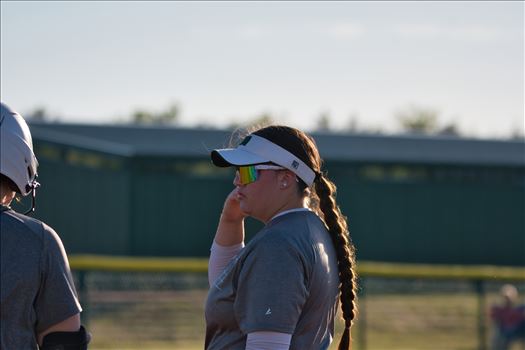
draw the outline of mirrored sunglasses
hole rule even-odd
[[[249,166],[241,166],[237,167],[237,172],[239,179],[240,185],[246,185],[252,183],[256,181],[258,177],[258,170],[282,170],[286,168],[280,166],[274,165],[251,165]]]

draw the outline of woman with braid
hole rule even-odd
[[[340,298],[345,327],[338,349],[351,349],[350,328],[356,312],[356,281],[354,253],[346,222],[335,200],[336,187],[322,171],[322,161],[314,141],[302,131],[284,126],[270,126],[251,133],[235,148],[214,150],[211,154],[212,162],[219,167],[236,166],[235,187],[226,199],[212,246],[209,264],[209,278],[210,288],[206,305],[206,349],[274,349],[327,349],[332,342],[334,331],[334,322]],[[244,246],[244,219],[249,215],[266,225]]]

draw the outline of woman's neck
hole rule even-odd
[[[267,215],[267,216],[264,220],[260,220],[263,221],[265,225],[266,224],[273,218],[281,213],[291,210],[296,209],[307,209],[307,202],[305,198],[299,198],[295,199],[294,197],[294,200],[289,201],[285,203],[281,206]]]

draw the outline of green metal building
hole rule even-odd
[[[358,259],[380,261],[459,264],[487,264],[525,266],[525,143],[521,141],[480,140],[444,137],[389,136],[325,133],[313,133],[325,163],[325,169],[338,186],[338,200],[344,214],[348,216],[351,233],[356,246]],[[126,126],[30,123],[39,164],[39,181],[43,184],[37,195],[37,210],[34,216],[47,222],[57,230],[69,253],[84,253],[141,256],[207,256],[225,196],[232,188],[233,173],[231,169],[220,169],[212,166],[209,159],[210,149],[228,146],[231,132],[225,130]],[[251,219],[247,224],[249,238],[262,226]]]

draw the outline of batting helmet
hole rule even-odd
[[[31,134],[28,125],[21,115],[2,102],[1,105],[0,128],[0,173],[10,179],[18,188],[17,192],[24,196],[32,192],[39,185],[36,181],[38,163],[35,155],[33,151],[33,146]]]

